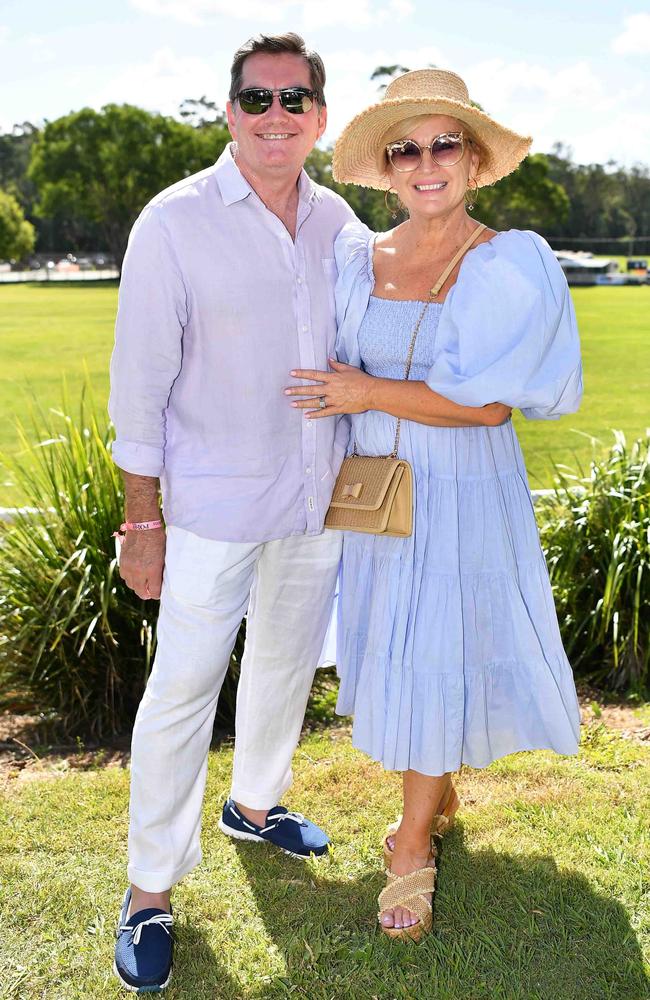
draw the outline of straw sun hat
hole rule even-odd
[[[347,125],[335,145],[333,156],[333,177],[338,181],[384,190],[391,186],[386,173],[386,159],[382,137],[398,122],[419,115],[445,115],[454,117],[467,126],[482,148],[480,168],[477,177],[477,187],[490,185],[514,171],[528,153],[532,139],[518,134],[497,123],[484,112],[471,104],[466,84],[458,75],[448,70],[425,69],[406,73],[390,83],[382,100],[361,112]]]

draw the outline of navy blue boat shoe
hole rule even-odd
[[[222,816],[218,823],[219,828],[230,837],[241,840],[266,842],[274,845],[293,857],[307,858],[311,855],[322,855],[326,853],[330,842],[326,834],[316,825],[299,813],[289,811],[284,807],[279,805],[269,810],[264,827],[258,826],[243,816],[231,798],[224,803]]]
[[[172,929],[173,919],[172,914],[156,908],[147,908],[134,913],[126,920],[131,899],[131,890],[129,886],[125,895],[116,932],[114,971],[126,989],[137,994],[156,993],[166,988],[171,978],[173,947]]]

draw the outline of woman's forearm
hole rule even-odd
[[[369,389],[370,409],[380,410],[402,418],[432,426],[493,426],[503,423],[510,414],[510,408],[503,404],[494,402],[482,407],[462,406],[431,390],[424,381],[403,381],[392,379],[373,377]]]

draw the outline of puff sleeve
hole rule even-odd
[[[547,242],[535,233],[513,230],[501,234],[471,251],[462,264],[458,280],[448,295],[442,310],[438,332],[439,352],[426,380],[432,390],[462,405],[479,406],[498,401],[520,409],[528,419],[554,419],[578,409],[582,393],[582,375],[579,340],[573,305],[564,274]]]
[[[338,275],[335,293],[337,324],[336,357],[339,361],[361,367],[358,339],[358,331],[367,307],[374,283],[370,256],[374,240],[374,234],[362,223],[356,220],[343,227],[336,239],[334,249]]]

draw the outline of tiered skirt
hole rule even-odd
[[[414,475],[414,533],[407,539],[345,532],[337,616],[337,668],[341,679],[337,712],[354,716],[353,744],[390,769],[412,769],[431,776],[457,770],[462,763],[479,768],[506,754],[526,749],[549,748],[566,755],[578,752],[579,710],[571,667],[564,651],[520,448],[511,421],[497,428],[433,428],[403,420],[400,455],[411,462]],[[386,454],[392,445],[396,421],[390,415],[374,411],[354,417],[358,453]]]

